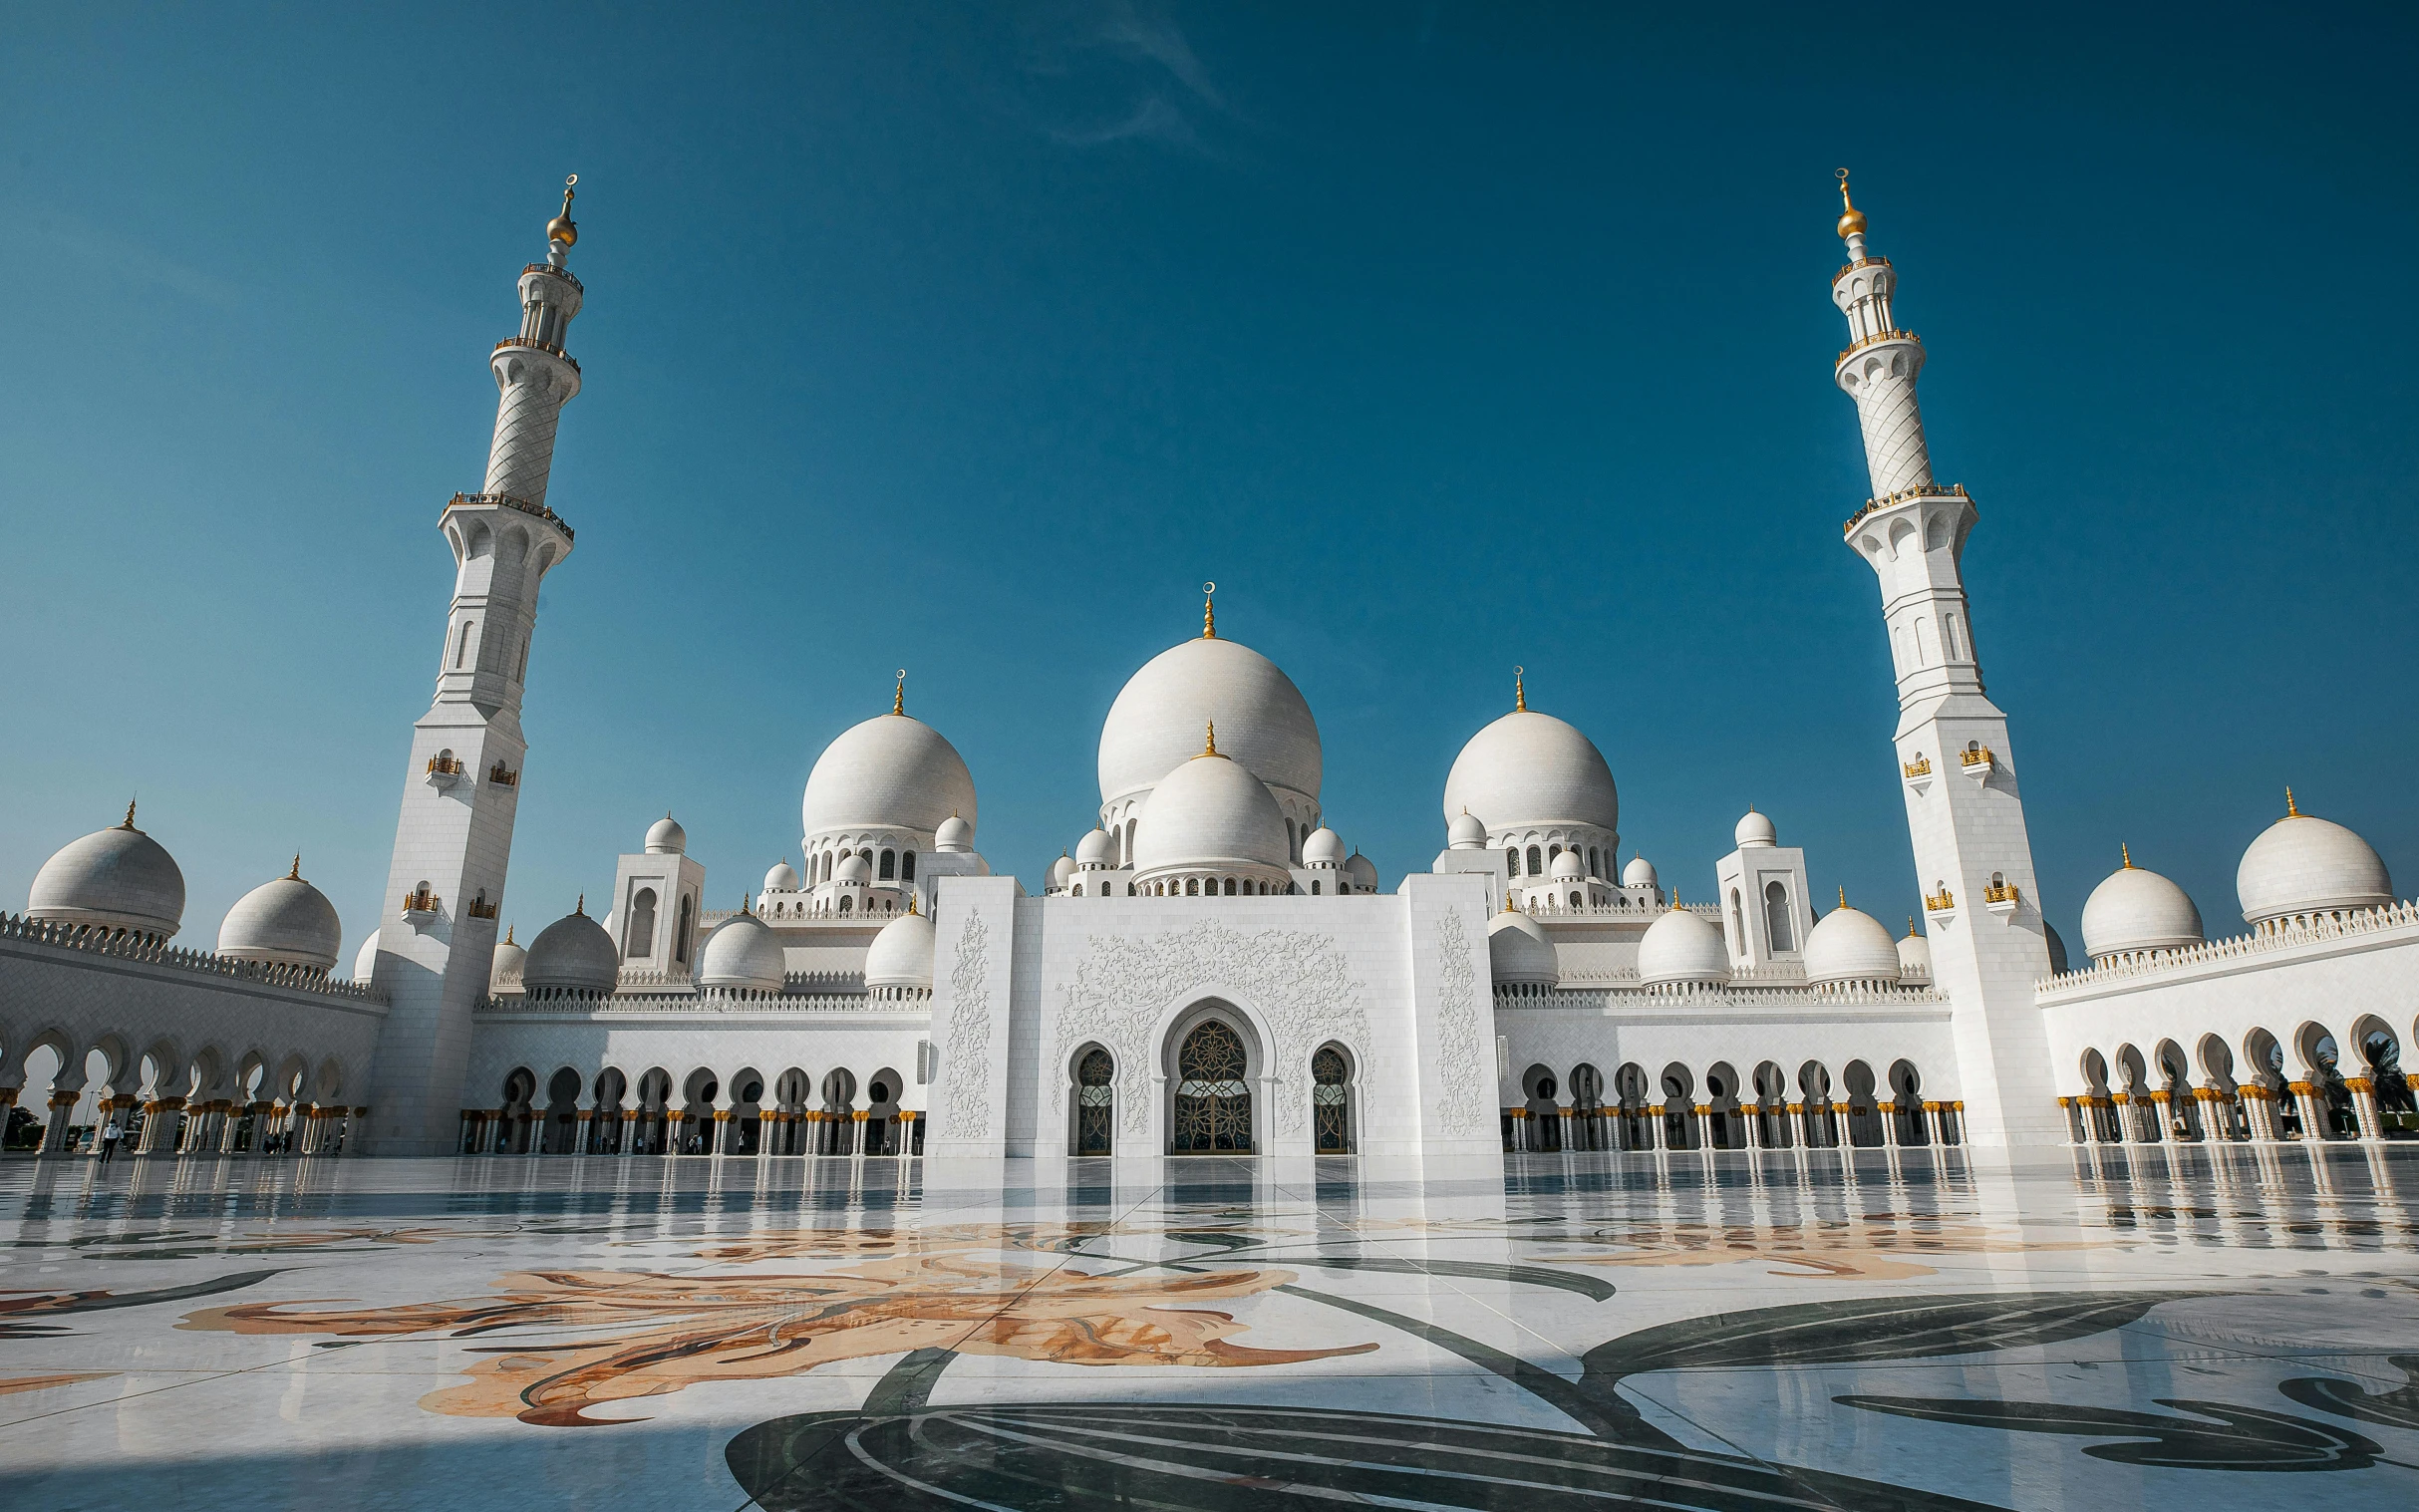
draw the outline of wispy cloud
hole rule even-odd
[[[1041,130],[1068,146],[1089,147],[1129,141],[1155,142],[1191,151],[1210,152],[1202,127],[1212,120],[1232,118],[1233,113],[1179,25],[1163,8],[1138,6],[1130,0],[1087,0],[1058,14],[1031,40],[1025,64],[1029,76],[1052,81],[1059,98],[1047,105]]]
[[[0,217],[0,245],[107,266],[119,277],[160,286],[185,297],[224,307],[240,304],[245,296],[238,286],[165,256],[151,245],[56,205],[19,201]]]

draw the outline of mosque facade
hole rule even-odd
[[[2356,833],[2293,806],[2245,853],[2237,885],[2247,931],[2211,941],[2189,896],[2130,857],[2084,903],[2079,967],[2041,913],[2008,718],[1987,696],[1960,561],[1978,514],[1965,487],[1935,478],[1916,394],[1925,348],[1894,320],[1895,279],[1842,186],[1846,262],[1831,283],[1850,338],[1834,369],[1861,422],[1873,490],[1841,535],[1876,577],[1901,705],[1892,751],[1924,913],[1902,937],[1840,897],[1827,908],[1772,817],[1751,811],[1685,904],[1644,856],[1624,856],[1616,778],[1583,731],[1526,701],[1469,737],[1441,789],[1442,846],[1427,871],[1389,880],[1324,821],[1321,735],[1297,685],[1215,620],[1134,672],[1100,731],[1096,816],[1033,896],[978,851],[978,787],[952,743],[894,699],[825,749],[803,790],[797,851],[720,912],[673,816],[650,823],[612,882],[526,942],[498,929],[526,742],[518,720],[542,580],[571,556],[574,531],[547,503],[558,419],[582,381],[566,342],[582,303],[569,188],[542,260],[519,274],[520,328],[489,356],[499,407],[484,483],[448,501],[438,523],[456,567],[432,706],[413,726],[384,910],[341,979],[342,924],[296,863],[231,909],[211,950],[181,948],[182,873],[135,817],[69,843],[39,871],[22,916],[0,916],[0,1098],[52,1155],[82,1122],[130,1120],[146,1153],[517,1153],[918,1156],[937,1162],[1219,1154],[1496,1162],[1502,1152],[2401,1137],[2419,1126],[2401,1055],[2419,992],[2419,905],[2396,900],[2383,861]]]

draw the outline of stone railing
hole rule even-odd
[[[572,1018],[799,1014],[885,1014],[930,1012],[931,989],[885,989],[878,993],[765,993],[740,989],[701,988],[691,992],[604,992],[576,989],[547,989],[482,999],[476,1011],[481,1014],[516,1016],[543,1015]]]
[[[1880,345],[1895,342],[1916,342],[1921,341],[1914,332],[1900,329],[1892,329],[1879,332],[1856,341],[1848,348],[1841,351],[1835,361],[1835,365],[1846,360],[1858,352]]]
[[[455,492],[446,507],[450,509],[456,505],[479,505],[509,507],[541,519],[562,530],[567,539],[575,539],[575,532],[564,520],[548,507],[511,495],[499,493],[469,493]]]
[[[1500,986],[1493,991],[1497,1008],[1543,1008],[1622,1012],[1685,1008],[1719,1012],[1743,1010],[1804,1010],[1812,1008],[1947,1009],[1948,1000],[1929,986],[1870,987],[1835,984],[1816,987],[1750,983],[1745,985],[1691,984],[1650,988],[1632,983],[1626,986],[1559,988]]]
[[[51,922],[0,913],[0,940],[15,940],[116,959],[154,965],[177,971],[243,981],[338,998],[384,1004],[370,985],[330,978],[324,971],[294,966],[238,960],[210,953],[169,946],[153,937],[140,936],[96,926]]]
[[[580,370],[579,365],[575,359],[570,358],[562,347],[525,337],[504,338],[497,343],[494,350],[499,352],[508,349],[525,349],[543,352],[564,362],[577,374]]]
[[[1858,268],[1875,265],[1886,267],[1892,266],[1888,258],[1881,256],[1870,256],[1854,260],[1841,266],[1834,276],[1834,282]]]
[[[1539,903],[1526,904],[1522,911],[1535,919],[1612,919],[1651,924],[1663,911],[1655,902],[1642,899],[1624,899],[1613,903],[1578,905]],[[1526,885],[1551,886],[1571,884],[1535,883]],[[1576,884],[1584,888],[1587,883]]]
[[[1947,484],[1923,484],[1876,498],[1870,498],[1844,523],[1843,534],[1852,531],[1862,520],[1877,511],[1912,499],[1931,497],[1967,497],[1965,487],[1961,483]]]
[[[561,278],[584,294],[584,288],[579,279],[566,268],[547,263],[532,263],[523,268],[523,275],[534,274],[545,274]]]
[[[2143,952],[2037,981],[2036,992],[2055,994],[2182,971],[2194,967],[2249,959],[2291,949],[2371,936],[2390,930],[2419,927],[2419,899],[2346,912],[2341,916],[2261,929],[2253,933],[2184,947]]]

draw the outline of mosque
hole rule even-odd
[[[936,1171],[1011,1157],[1345,1156],[1423,1162],[1533,1152],[2409,1137],[2419,1131],[2400,1036],[2419,1032],[2419,915],[2360,836],[2292,804],[2244,854],[2237,885],[2245,930],[2213,941],[2183,890],[2130,858],[2084,902],[2080,966],[2042,916],[2007,718],[1986,696],[1960,562],[1978,510],[1963,486],[1936,481],[1916,400],[1924,346],[1894,321],[1895,268],[1873,250],[1842,173],[1844,263],[1830,283],[1850,339],[1834,370],[1860,419],[1873,486],[1841,537],[1877,578],[1902,709],[1893,740],[1924,923],[1902,937],[1840,898],[1827,908],[1775,818],[1751,811],[1683,905],[1646,857],[1623,857],[1616,778],[1582,729],[1526,701],[1468,738],[1440,791],[1441,846],[1429,870],[1388,881],[1323,819],[1324,759],[1316,717],[1286,672],[1219,629],[1215,617],[1132,674],[1100,731],[1098,814],[1032,896],[982,856],[976,780],[948,738],[894,701],[825,749],[804,788],[796,864],[716,888],[745,906],[719,913],[674,817],[648,823],[611,881],[526,942],[498,929],[525,746],[519,716],[541,580],[570,557],[574,530],[547,502],[558,416],[582,384],[568,332],[583,303],[570,192],[518,284],[521,324],[489,357],[500,400],[484,485],[448,501],[438,523],[456,568],[432,705],[413,727],[385,906],[342,979],[338,913],[295,865],[237,902],[208,948],[184,948],[180,869],[135,815],[69,843],[38,871],[22,916],[0,916],[0,1099],[47,1155],[72,1153],[77,1126],[120,1117],[146,1154],[386,1153],[924,1157]]]

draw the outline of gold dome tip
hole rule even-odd
[[[125,818],[120,828],[132,831],[135,827],[135,819],[137,803],[136,799],[130,798]]]
[[[2288,784],[2285,790],[2287,801],[2287,812],[2286,817],[2300,817],[2292,791]],[[132,810],[130,805],[130,816]]]
[[[1852,204],[1849,187],[1849,170],[1844,167],[1836,170],[1844,211],[1837,223],[1837,233],[1842,239],[1864,232],[1867,223],[1865,215]]]
[[[1525,667],[1516,665],[1516,689],[1515,712],[1526,712],[1525,695]]]
[[[905,673],[904,669],[899,669],[896,674],[897,681],[894,693],[894,706],[891,714],[904,716],[904,683]]]
[[[516,925],[508,925],[507,932],[506,945],[514,945],[516,942],[514,937]]]
[[[301,881],[299,874],[299,853],[295,853],[287,880]]]
[[[1203,585],[1204,598],[1204,625],[1202,639],[1217,639],[1214,617],[1214,599],[1215,585],[1214,581],[1205,581]]]
[[[573,173],[566,178],[562,211],[546,225],[548,239],[568,247],[575,245],[578,237],[578,230],[570,215],[577,175]]]
[[[1838,906],[1843,909],[1847,906],[1845,896],[1844,885],[1840,885],[1838,891]]]
[[[1221,756],[1215,746],[1215,732],[1214,721],[1205,722],[1205,749],[1200,755],[1205,757]]]
[[[2133,864],[2130,859],[2129,844],[2121,842],[2121,849],[2122,869],[2133,869]]]

